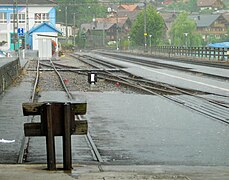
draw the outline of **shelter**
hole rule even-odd
[[[52,24],[44,22],[44,23],[38,25],[32,28],[29,32],[29,44],[31,49],[34,50],[38,50],[40,58],[45,59],[51,58],[58,50],[58,33],[61,34],[63,33],[52,25]]]

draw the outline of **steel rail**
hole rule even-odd
[[[221,105],[222,104],[215,103],[215,102],[200,96],[197,96],[183,90],[181,90],[175,89],[178,92],[182,94],[190,95],[198,99],[198,98],[205,102],[204,106],[205,105],[209,106],[217,106],[217,107],[220,111],[224,111],[225,115],[223,117],[221,113],[215,109],[212,109],[216,112],[212,112],[210,109],[203,106],[201,108],[199,105],[200,101],[195,104],[193,102],[190,104],[186,103],[188,102],[187,98],[186,100],[183,100],[177,96],[175,96],[176,98],[164,95],[158,94],[160,93],[152,92],[149,88],[142,86],[144,85],[136,84],[135,82],[131,82],[130,80],[126,78],[120,77],[110,72],[105,72],[108,74],[120,79],[121,83],[123,83],[125,82],[133,87],[140,89],[152,94],[157,95],[170,100],[171,101],[175,102],[181,105],[189,108],[207,116],[225,123],[229,124],[229,122],[228,118],[229,114],[227,111],[227,108],[229,108]],[[172,88],[168,85],[164,86],[174,90],[174,87]],[[91,61],[96,58],[89,57]],[[97,60],[96,60],[97,63],[101,62]]]
[[[102,54],[105,56],[114,58],[118,60],[119,60],[136,64],[148,67],[161,68],[161,67],[165,68],[172,69],[180,71],[192,73],[196,74],[200,73],[204,76],[208,77],[217,78],[215,79],[229,80],[229,77],[226,77],[218,75],[211,74],[203,72],[199,72],[194,70],[192,70],[189,68],[182,67],[174,65],[158,62],[153,61],[149,61],[145,60],[140,62],[139,61],[135,61],[139,59],[138,57],[127,57],[122,55],[116,54],[111,54],[100,52],[97,53]]]
[[[27,137],[23,136],[23,137],[19,153],[17,161],[18,164],[22,164],[25,159],[25,155],[26,155],[29,144],[29,137]],[[37,64],[36,71],[36,75],[33,88],[32,93],[30,100],[30,102],[34,102],[35,100],[35,98],[36,94],[39,81],[39,74],[40,62],[38,59]],[[33,122],[34,116],[28,116],[27,118],[27,122]]]
[[[91,137],[89,131],[86,136],[86,139],[89,143],[92,149],[94,154],[97,159],[98,162],[103,162],[103,160],[96,146]],[[70,93],[70,92],[66,86],[64,82],[62,77],[56,68],[53,62],[50,60],[51,63],[56,73],[60,79],[62,85],[69,98],[69,100],[73,100],[73,96]],[[77,118],[80,120],[82,120],[82,117],[79,115],[77,115]]]

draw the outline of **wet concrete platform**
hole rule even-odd
[[[188,113],[187,111],[181,116],[173,115],[161,112],[165,118],[170,117],[171,121],[182,120],[182,116],[186,118],[181,124],[188,128],[193,122],[195,135],[194,139],[200,138],[196,147],[204,148],[204,151],[195,150],[195,151],[188,151],[192,156],[181,156],[198,161],[198,157],[202,157],[208,161],[208,156],[212,156],[213,161],[216,154],[205,154],[205,150],[213,151],[221,153],[223,161],[219,160],[222,164],[215,165],[206,163],[202,166],[195,164],[192,166],[175,165],[171,166],[157,165],[137,165],[136,161],[129,165],[117,165],[110,164],[96,165],[74,164],[72,171],[65,172],[61,170],[49,172],[45,170],[47,164],[20,165],[0,164],[0,179],[6,180],[17,179],[51,179],[59,180],[66,179],[106,179],[149,179],[172,180],[201,180],[205,179],[210,180],[227,180],[229,176],[229,169],[227,165],[228,157],[227,148],[227,140],[219,137],[227,137],[228,133],[226,127],[222,127],[220,123],[212,122],[203,117],[201,126],[197,123],[199,115]],[[96,125],[101,127],[96,130],[91,128],[93,134],[99,138],[96,140],[102,139],[99,145],[100,149],[105,149],[103,137],[107,137],[99,131],[105,129],[111,122],[117,125],[107,131],[115,138],[125,140],[125,135],[115,130],[133,130],[133,133],[126,134],[133,137],[133,142],[137,139],[133,136],[139,135],[135,125],[141,122],[141,114],[136,109],[145,105],[144,101],[151,101],[148,97],[144,100],[136,102],[136,97],[131,95],[119,94],[98,94],[92,93],[84,96],[88,101],[90,108],[88,116],[92,127]],[[0,148],[2,148],[0,160],[9,158],[16,159],[22,133],[22,125],[25,120],[21,111],[21,103],[28,99],[31,89],[31,79],[27,79],[21,86],[17,86],[10,89],[1,96],[1,104],[1,124],[0,128],[1,137],[8,139],[16,139],[15,143],[6,145],[9,147],[3,147],[7,144],[0,144]],[[163,121],[156,122],[154,129],[149,129],[153,126],[147,123],[154,123],[158,117],[151,114],[154,112],[159,112],[158,104],[159,100],[152,98],[153,105],[152,109],[148,109],[149,116],[147,118],[153,121],[143,124],[150,137],[157,139],[152,133],[158,130],[159,133],[170,132],[170,127],[166,126],[163,129],[162,126],[167,124]],[[136,113],[126,117],[121,119],[123,113],[121,110],[126,113],[129,105],[131,104],[136,106],[131,110]],[[10,120],[4,115],[8,108],[12,108],[17,116]],[[7,105],[12,101],[8,101],[13,92],[16,93],[14,97],[19,101],[12,107]],[[134,155],[140,154],[144,155],[146,151],[139,143],[138,149],[135,149]],[[190,131],[185,137],[180,136],[180,142],[185,142],[188,138],[193,140],[193,135]],[[225,144],[225,147],[216,146],[212,143],[208,144],[205,140],[213,138],[214,142]],[[169,134],[165,140],[162,135],[158,141],[161,145],[165,142],[171,143]],[[157,155],[155,150],[156,157],[165,157],[166,153],[169,157],[168,151],[163,151],[159,150]],[[113,141],[113,147],[117,146],[126,145],[125,141]],[[163,109],[171,112],[172,105],[168,105]],[[140,136],[138,142],[145,141],[148,139]],[[210,124],[215,128],[206,128],[203,124]],[[125,96],[132,96],[131,98],[120,101]],[[2,126],[5,122],[11,128],[8,132],[7,126]],[[127,122],[132,122],[131,127],[126,127]],[[82,94],[75,92],[75,96],[82,97]],[[194,119],[189,123],[188,114]],[[179,149],[179,145],[174,143],[174,147]],[[115,150],[112,146],[107,151]],[[126,107],[121,107],[120,104],[125,104]],[[12,132],[14,136],[7,136]],[[157,141],[153,141],[157,146]],[[126,148],[131,148],[129,144]],[[150,159],[148,155],[146,159]],[[119,113],[114,113],[119,110]],[[183,134],[188,133],[184,131]],[[15,163],[14,161],[8,163]],[[111,115],[114,119],[110,118]],[[151,147],[152,143],[148,146]],[[170,144],[166,147],[169,148]],[[54,98],[56,97],[54,93]],[[12,153],[7,152],[12,151]]]
[[[102,59],[103,60],[108,60],[113,63],[126,67],[125,70],[137,76],[141,76],[147,79],[153,80],[159,82],[170,84],[178,87],[190,89],[200,90],[200,91],[204,90],[206,92],[219,94],[229,96],[229,84],[228,80],[222,80],[204,76],[202,73],[205,73],[214,75],[218,75],[224,77],[229,77],[229,70],[227,69],[210,67],[181,63],[179,62],[167,61],[154,58],[150,58],[138,56],[139,61],[143,60],[152,61],[165,64],[173,65],[189,69],[200,73],[195,74],[187,72],[187,73],[175,70],[167,69],[168,68],[155,67],[155,68],[143,66],[136,65],[128,62],[124,62],[120,59],[110,58],[112,57],[106,58],[102,55],[95,54],[89,53],[90,56]],[[126,56],[128,55],[123,55]]]
[[[228,180],[229,175],[229,171],[227,167],[201,167],[197,166],[193,167],[183,166],[108,166],[104,165],[100,166],[92,165],[75,164],[72,171],[65,171],[61,170],[55,171],[49,171],[45,170],[46,166],[41,164],[29,165],[0,165],[0,170],[1,180],[24,180],[28,179],[39,180],[69,180],[73,179],[86,180]]]

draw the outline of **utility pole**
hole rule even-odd
[[[28,33],[29,31],[29,18],[28,5],[28,1],[30,0],[26,0],[26,29],[25,40],[25,44],[24,48],[27,49]]]
[[[15,21],[16,20],[15,16],[16,12],[15,14],[16,10],[15,7],[16,9],[16,0],[14,0],[13,5],[13,36],[14,50],[16,50],[16,30],[15,32],[16,28]]]
[[[19,30],[18,29],[19,25],[18,18],[19,14],[18,16],[18,0],[16,0],[16,15],[17,25],[16,30]],[[19,37],[17,33],[17,43],[19,49]],[[16,31],[16,32],[17,32],[17,31]]]
[[[103,32],[102,37],[103,39],[102,40],[102,44],[104,48],[105,44],[105,22],[103,22]]]
[[[147,38],[146,25],[146,20],[147,22],[146,15],[146,0],[144,0],[144,50],[146,53],[147,49]]]
[[[66,34],[66,43],[68,40],[68,29],[67,22],[68,24],[67,17],[67,4],[65,7],[65,20]]]
[[[119,50],[119,36],[118,27],[119,29],[118,24],[118,12],[116,12],[116,49]]]
[[[73,37],[73,42],[74,40],[73,44],[75,48],[75,41],[76,27],[75,22],[76,14],[74,12],[73,16],[74,14],[73,18],[73,22],[74,30],[73,34],[74,32]]]

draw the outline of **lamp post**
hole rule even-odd
[[[151,41],[152,35],[151,34],[149,35],[150,39],[150,51],[152,55],[152,42]]]
[[[184,33],[185,39],[185,45],[187,49],[188,46],[187,39],[188,33]]]
[[[128,52],[130,49],[130,36],[128,34]]]

